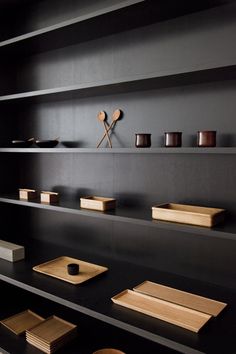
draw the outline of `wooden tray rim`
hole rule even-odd
[[[88,201],[99,203],[106,204],[104,203],[115,201],[117,200],[115,198],[111,198],[96,196],[87,196],[85,197],[81,197],[80,200],[81,201],[87,202]],[[93,198],[97,198],[98,199],[93,199]]]

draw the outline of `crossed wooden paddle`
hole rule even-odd
[[[122,113],[120,109],[118,109],[114,111],[112,115],[112,122],[110,126],[106,121],[105,123],[106,118],[106,114],[104,111],[100,111],[97,116],[98,120],[102,122],[104,126],[104,131],[105,131],[103,136],[99,143],[97,144],[97,148],[99,147],[105,138],[106,136],[110,147],[111,149],[112,147],[112,145],[110,137],[108,133],[113,129],[116,123],[116,121],[118,121],[121,116]],[[107,128],[108,126],[108,130]]]

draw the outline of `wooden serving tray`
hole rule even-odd
[[[94,264],[82,261],[81,260],[65,256],[62,256],[52,260],[33,267],[33,270],[53,277],[76,285],[88,280],[108,270],[108,268]],[[75,263],[79,265],[79,275],[69,275],[67,271],[67,265],[71,263]]]
[[[32,328],[26,332],[26,338],[29,343],[35,346],[46,353],[52,353],[54,352],[76,336],[76,330],[77,326],[71,323],[61,319],[55,316],[51,316],[42,323]]]
[[[116,200],[112,198],[99,197],[95,196],[88,196],[86,197],[80,198],[80,207],[82,208],[100,211],[105,211],[110,209],[114,209],[116,206]]]
[[[197,295],[179,290],[174,288],[169,287],[156,283],[148,281],[144,281],[144,282],[132,289],[137,292],[155,297],[173,303],[205,313],[216,317],[228,304],[221,302]]]
[[[199,332],[199,331],[206,323],[212,316],[201,312],[200,312],[172,303],[152,297],[130,290],[126,290],[113,297],[112,300],[115,303],[128,308],[165,321],[195,332]]]
[[[2,324],[17,335],[23,334],[25,331],[44,321],[44,318],[29,310],[26,310],[26,311],[19,313],[1,321]]]
[[[69,335],[72,331],[74,332],[76,330],[77,326],[73,324],[55,316],[51,316],[45,320],[41,323],[26,331],[26,335],[28,336],[29,335],[37,341],[37,340],[43,344],[41,345],[53,345],[59,341],[67,335]]]
[[[208,227],[212,227],[220,222],[224,220],[225,209],[212,208],[196,206],[179,204],[170,203],[168,204],[163,204],[152,207],[152,215],[153,219],[157,219],[158,220],[175,222]]]

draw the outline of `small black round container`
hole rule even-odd
[[[71,263],[67,265],[67,270],[69,275],[77,275],[79,272],[79,265],[75,263]]]

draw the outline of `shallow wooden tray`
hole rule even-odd
[[[56,278],[76,285],[88,280],[108,270],[108,268],[94,264],[82,261],[81,260],[65,256],[62,256],[52,260],[33,267],[33,270]],[[74,263],[79,264],[79,275],[69,275],[67,271],[67,264]]]
[[[30,334],[32,340],[33,336],[34,337],[36,341],[40,342],[43,346],[52,346],[59,342],[63,337],[63,340],[66,336],[71,334],[71,332],[75,332],[77,327],[77,326],[73,324],[55,316],[52,316],[45,320],[41,323],[26,331],[26,335],[28,339]]]
[[[110,209],[114,209],[116,206],[116,200],[112,198],[99,197],[95,196],[89,196],[81,198],[80,199],[80,207],[82,208],[95,210],[100,211],[105,211]]]
[[[76,336],[76,330],[73,330],[69,333],[68,333],[61,338],[56,341],[52,344],[46,344],[44,341],[40,340],[33,335],[26,333],[26,338],[27,342],[31,344],[41,350],[47,353],[52,353],[68,343],[69,341],[73,340]]]
[[[1,323],[17,335],[23,334],[25,331],[44,321],[44,318],[43,318],[30,310],[25,311],[17,314],[3,320],[2,319]]]
[[[152,207],[152,215],[153,219],[157,219],[158,220],[175,222],[208,227],[212,227],[220,222],[224,220],[225,209],[212,208],[197,206],[178,204],[170,203],[168,204],[163,204]]]
[[[169,287],[156,283],[148,281],[144,281],[144,282],[134,288],[133,290],[140,293],[148,295],[183,306],[189,308],[211,315],[216,317],[228,304],[197,295],[179,290],[174,288]]]
[[[206,323],[212,316],[198,311],[197,311],[175,304],[139,293],[134,291],[126,290],[113,297],[112,300],[115,303],[128,308],[165,321],[195,332],[199,332],[199,331]]]

